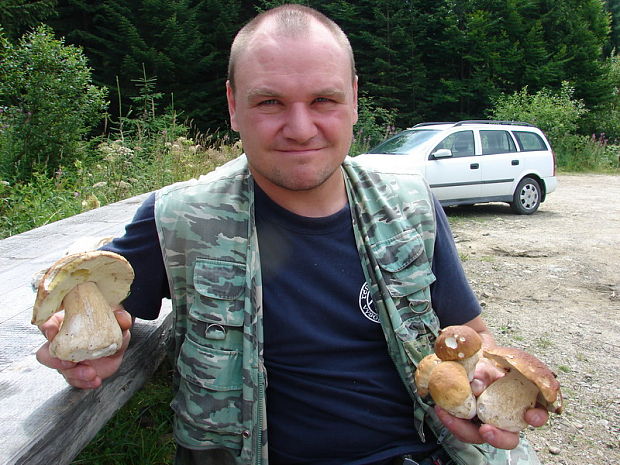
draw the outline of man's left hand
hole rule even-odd
[[[449,431],[461,441],[471,443],[488,443],[496,448],[505,449],[513,449],[519,444],[519,434],[503,430],[488,424],[477,424],[472,421],[458,418],[451,415],[441,408],[435,405],[435,410],[439,418]],[[479,396],[486,387],[497,379],[503,376],[503,372],[484,359],[477,364],[475,376],[471,384],[474,395]],[[542,408],[534,408],[526,411],[524,416],[527,423],[536,427],[544,425],[548,419],[548,412]]]

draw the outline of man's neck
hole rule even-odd
[[[341,210],[348,203],[343,176],[341,170],[338,170],[321,185],[309,190],[290,190],[274,184],[265,179],[255,177],[255,181],[270,199],[282,207],[300,216],[313,217],[317,218],[329,216]]]

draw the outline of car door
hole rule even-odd
[[[512,196],[515,182],[517,182],[523,167],[522,153],[518,152],[516,145],[509,131],[505,130],[479,130],[481,144],[480,171],[482,181],[481,188],[481,195],[485,198],[497,198],[501,197]]]
[[[439,200],[444,201],[451,200],[464,203],[469,199],[480,197],[480,184],[481,180],[478,157],[476,153],[474,135],[474,130],[462,130],[448,135],[431,150],[426,161],[425,176],[433,191]],[[449,156],[435,156],[441,154],[440,149],[446,155],[446,148],[450,151]]]

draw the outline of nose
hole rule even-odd
[[[283,136],[298,143],[303,143],[308,141],[317,135],[318,130],[311,109],[304,104],[300,103],[291,106],[285,116],[286,120],[285,120],[282,132]]]

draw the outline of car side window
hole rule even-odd
[[[473,131],[467,130],[454,133],[448,136],[439,143],[431,153],[434,153],[441,149],[450,149],[453,157],[459,157],[472,156],[475,154],[474,143],[474,136]]]
[[[542,138],[537,134],[532,132],[524,131],[513,131],[514,134],[518,142],[521,151],[534,151],[549,150]]]
[[[494,130],[481,130],[480,135],[483,155],[516,152],[516,146],[509,132],[508,131]]]

